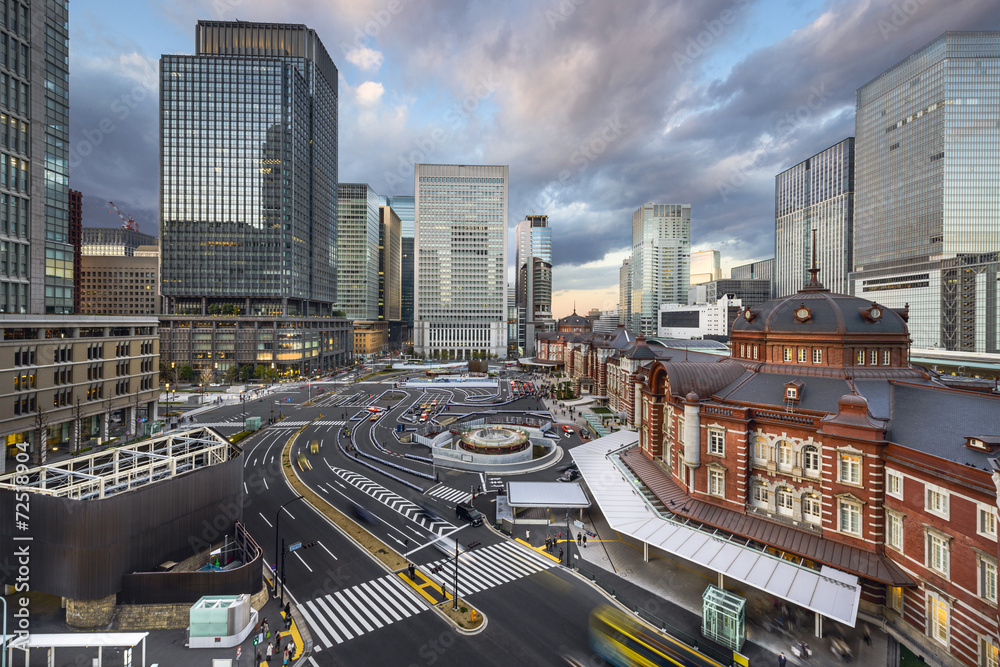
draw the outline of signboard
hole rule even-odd
[[[581,528],[582,530],[585,526],[582,522],[578,520],[574,520],[573,523],[577,528]]]
[[[302,545],[301,541],[289,545],[288,550],[289,554],[290,553],[302,547]]]

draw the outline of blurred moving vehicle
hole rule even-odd
[[[374,514],[366,508],[359,504],[353,502],[352,507],[352,513],[359,521],[372,524],[376,523],[376,519]]]
[[[666,665],[675,665],[685,667],[723,667],[722,665],[681,642],[657,632],[616,608],[602,604],[591,612],[589,633],[591,649],[610,664],[625,667],[639,666],[646,667],[658,667]]]

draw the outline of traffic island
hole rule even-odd
[[[299,478],[299,474],[291,459],[291,449],[299,434],[306,429],[308,425],[301,428],[290,437],[281,453],[282,469],[287,483],[312,506],[385,567],[399,576],[428,600],[429,604],[454,625],[457,631],[466,634],[477,634],[485,628],[486,621],[483,613],[465,601],[459,598],[458,610],[454,610],[454,599],[415,568],[413,581],[409,579],[410,561],[339,510],[310,488]]]

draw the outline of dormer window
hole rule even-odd
[[[883,315],[883,309],[874,302],[866,308],[860,308],[859,311],[863,318],[867,321],[871,323],[879,321]]]
[[[784,384],[785,392],[785,398],[786,402],[799,402],[801,397],[802,390],[804,383],[799,380],[794,380]]]
[[[992,453],[1000,449],[1000,435],[982,435],[978,436],[967,436],[965,445],[969,448],[989,453]]]
[[[805,322],[811,319],[811,309],[807,307],[803,303],[794,311],[795,317],[798,322]]]

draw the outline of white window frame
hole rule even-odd
[[[762,436],[756,436],[754,443],[754,459],[757,461],[766,462],[770,460],[770,445],[767,440],[767,439]]]
[[[792,362],[792,348],[788,347],[785,347],[783,353],[783,360],[786,362]]]
[[[857,361],[856,365],[865,365],[865,350],[858,350],[857,355]]]
[[[745,358],[746,356],[746,345],[741,343],[740,348],[740,356]]]
[[[843,484],[860,485],[862,477],[863,456],[861,454],[852,452],[840,452],[838,459],[838,481]]]
[[[709,487],[708,491],[710,495],[725,498],[725,471],[717,468],[709,468]]]
[[[902,554],[903,548],[903,516],[895,512],[887,511],[885,516],[886,528],[886,545]]]
[[[996,508],[992,506],[983,504],[978,504],[977,515],[977,534],[995,540],[997,537],[997,517]]]
[[[798,400],[797,388],[793,387],[786,387],[786,400]]]
[[[822,349],[814,349],[812,354],[814,364],[822,364],[823,351]]]
[[[950,540],[946,535],[928,528],[925,535],[925,567],[945,577],[950,577]]]
[[[798,348],[797,359],[798,363],[805,363],[807,360],[807,348]]]
[[[713,428],[710,427],[708,437],[708,451],[710,454],[724,456],[725,454],[725,430]]]
[[[981,667],[1000,667],[1000,646],[997,639],[989,635],[980,635],[979,640],[979,658],[977,664]]]
[[[785,516],[792,516],[794,512],[794,494],[791,488],[787,487],[779,487],[776,492],[776,510],[778,514]]]
[[[887,366],[891,364],[891,350],[883,350],[883,365],[887,365]]]
[[[848,534],[858,536],[862,534],[863,513],[861,505],[857,502],[845,499],[839,499],[838,516],[839,531]],[[845,518],[851,519],[845,522]]]
[[[877,366],[878,364],[878,350],[871,350],[870,355],[870,365]]]
[[[947,520],[950,518],[949,511],[949,492],[942,487],[930,484],[925,484],[924,498],[925,500],[925,511],[931,514]]]
[[[991,558],[983,554],[978,554],[977,579],[977,587],[978,595],[985,600],[995,605],[998,601],[997,592],[998,583],[997,576],[997,562],[995,558]]]
[[[754,360],[758,360],[758,345],[753,345],[753,356]]]
[[[904,596],[902,587],[890,586],[888,588],[888,599],[889,607],[901,615],[903,612],[903,608]]]
[[[818,477],[821,475],[822,463],[822,457],[819,448],[814,445],[807,445],[802,448],[802,465],[803,471],[807,476]],[[809,459],[815,456],[816,466],[814,467],[808,465]]]
[[[822,501],[820,497],[809,494],[802,496],[801,500],[802,508],[802,514],[803,518],[806,522],[818,525],[822,524]],[[815,507],[816,512],[809,511]]]
[[[751,496],[752,504],[756,507],[764,509],[769,509],[770,493],[766,485],[759,482],[752,485]]]
[[[926,635],[933,640],[947,647],[949,643],[950,609],[947,601],[935,593],[927,590],[926,597]],[[938,614],[932,613],[936,610],[940,610],[945,618],[941,619]]]
[[[795,453],[791,442],[784,440],[778,441],[777,450],[777,463],[780,468],[785,469],[789,469],[794,466],[795,460]]]
[[[903,499],[903,475],[896,470],[886,469],[886,495],[898,499]]]

